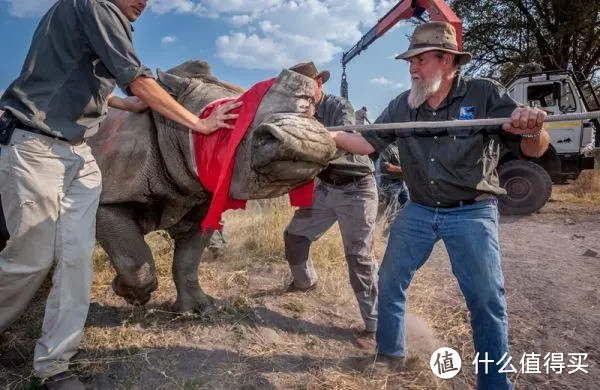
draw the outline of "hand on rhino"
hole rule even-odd
[[[227,129],[233,129],[234,125],[227,122],[237,119],[239,115],[230,113],[230,112],[239,108],[242,106],[242,102],[232,101],[217,108],[206,118],[198,120],[197,125],[192,130],[205,134],[210,134],[217,130],[222,128]]]

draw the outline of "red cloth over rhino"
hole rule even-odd
[[[202,222],[202,228],[205,232],[209,228],[217,230],[222,228],[220,223],[223,212],[229,209],[245,209],[246,200],[231,199],[229,195],[229,190],[232,177],[236,150],[254,119],[257,110],[263,97],[276,80],[274,78],[256,84],[236,100],[243,102],[243,106],[231,112],[239,115],[234,124],[234,129],[220,129],[208,135],[194,132],[194,148],[195,158],[199,179],[205,189],[213,194],[213,198],[206,216]],[[312,203],[314,180],[291,191],[290,195],[291,206],[309,207]],[[200,113],[200,118],[206,118],[218,107],[235,99],[221,99],[210,104]]]

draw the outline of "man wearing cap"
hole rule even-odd
[[[383,132],[371,131],[360,134],[332,132],[332,136],[340,148],[356,153],[365,154],[382,151],[391,143],[397,143],[404,174],[411,198],[394,222],[379,275],[379,311],[377,335],[378,368],[401,368],[405,354],[404,327],[406,291],[414,274],[428,258],[436,242],[441,239],[447,249],[452,267],[470,312],[475,349],[479,356],[477,385],[481,389],[513,389],[505,373],[497,372],[503,365],[491,364],[487,365],[481,360],[491,360],[498,363],[508,351],[507,315],[498,239],[498,213],[496,196],[507,193],[500,187],[496,170],[502,145],[516,156],[540,157],[547,149],[550,137],[543,127],[545,112],[534,108],[519,107],[500,84],[484,79],[461,78],[460,67],[470,61],[471,55],[458,50],[455,31],[450,24],[438,22],[421,24],[415,29],[408,51],[397,57],[410,63],[412,88],[391,101],[375,123],[385,123],[492,118],[511,118],[500,128],[464,128],[459,130],[417,129]]]
[[[357,110],[355,114],[355,124],[358,125],[364,125],[366,121],[369,125],[372,122],[368,119],[367,114],[367,110],[366,106],[362,106],[361,109]]]
[[[365,336],[372,335],[376,329],[377,283],[377,267],[373,251],[373,234],[377,211],[377,192],[374,175],[373,163],[369,157],[339,151],[337,157],[319,176],[320,181],[315,190],[312,207],[298,209],[284,233],[285,250],[286,258],[289,263],[293,279],[287,291],[306,291],[315,288],[318,279],[309,254],[310,244],[320,237],[337,221],[342,235],[351,284],[357,299],[366,328]],[[349,102],[339,97],[323,93],[322,86],[330,77],[329,71],[318,72],[313,62],[297,64],[289,69],[315,79],[317,85],[315,118],[325,126],[354,125],[354,110]]]
[[[109,97],[116,85],[129,94],[134,94],[154,110],[191,129],[205,133],[230,126],[223,122],[238,116],[226,113],[237,105],[224,106],[208,118],[201,120],[176,102],[152,77],[151,71],[140,63],[132,44],[132,24],[146,8],[147,0],[57,0],[42,19],[34,35],[20,75],[7,89],[0,99],[1,116],[0,195],[10,241],[0,253],[0,332],[4,331],[26,308],[54,265],[53,284],[47,299],[41,337],[36,344],[34,356],[34,372],[49,389],[84,389],[83,385],[68,369],[70,359],[77,352],[89,308],[92,277],[92,254],[95,242],[95,217],[101,190],[101,173],[85,140],[97,131],[106,114]],[[131,106],[127,101],[111,98],[111,105],[140,109],[145,109],[145,105]]]

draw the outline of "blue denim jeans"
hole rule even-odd
[[[508,350],[508,330],[503,276],[500,261],[498,234],[498,212],[496,199],[487,199],[468,206],[446,209],[428,207],[409,201],[393,223],[385,255],[379,273],[379,308],[377,338],[378,353],[395,358],[405,356],[404,323],[406,291],[415,273],[429,257],[436,242],[441,239],[447,248],[453,273],[457,279],[471,314],[471,323],[476,351],[480,353],[480,361],[488,352],[488,359],[495,361],[488,365],[488,372],[486,376],[484,364],[479,364],[478,389],[504,390],[513,388],[506,375],[496,372],[501,366],[495,365]]]

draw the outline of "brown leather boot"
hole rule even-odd
[[[406,359],[403,357],[395,358],[378,354],[374,356],[364,360],[362,370],[365,374],[376,375],[388,375],[396,373],[403,371],[406,367]]]

